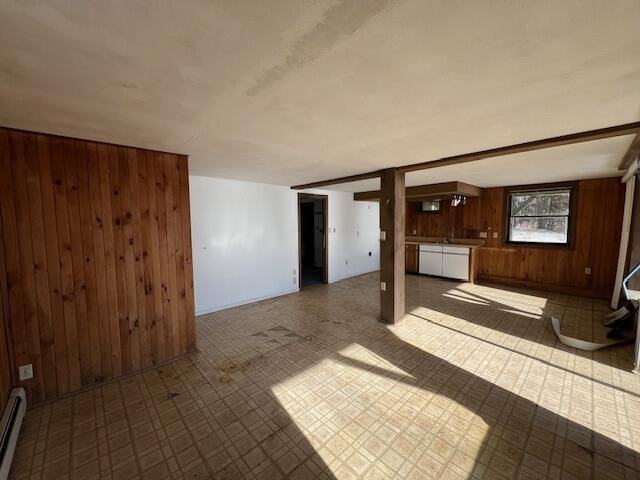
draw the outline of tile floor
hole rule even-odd
[[[327,286],[317,286],[296,294],[198,317],[199,353],[187,359],[28,411],[12,474],[15,478],[76,479],[248,478],[253,479],[301,478],[526,479],[640,479],[640,377],[628,372],[633,347],[618,347],[595,353],[576,352],[558,344],[547,319],[550,313],[562,316],[566,332],[588,338],[598,335],[597,321],[608,311],[604,302],[565,296],[466,284],[408,275],[408,317],[401,323],[390,327],[378,322],[378,274],[370,274]]]

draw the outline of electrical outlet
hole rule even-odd
[[[498,232],[493,232],[492,237],[495,239],[499,238],[498,237]]]
[[[293,284],[296,285],[297,285],[297,281],[296,277],[293,277]]]
[[[386,239],[386,231],[380,231],[380,239],[381,241],[385,241]]]
[[[592,271],[591,267],[585,267],[584,273],[586,274],[584,275],[591,275]]]
[[[417,230],[415,229],[412,230],[412,235],[416,235],[417,234]]]
[[[386,291],[386,282],[380,282],[380,287],[381,291]]]
[[[26,364],[28,365],[23,365],[19,367],[19,380],[22,381],[30,379],[34,378],[33,377],[33,368],[32,364]]]
[[[293,275],[296,276],[297,272],[297,270],[295,269],[293,269]]]

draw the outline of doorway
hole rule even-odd
[[[318,284],[328,283],[327,227],[328,205],[328,195],[322,195],[298,193],[299,243],[299,288],[303,288]]]

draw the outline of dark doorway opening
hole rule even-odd
[[[299,227],[299,287],[303,288],[317,284],[328,283],[327,240],[327,226],[328,196],[298,193]]]

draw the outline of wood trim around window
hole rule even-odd
[[[511,247],[539,248],[566,249],[573,249],[575,246],[575,238],[579,190],[577,180],[570,182],[563,182],[540,184],[524,185],[508,187],[504,189],[503,240],[504,246]],[[560,244],[554,243],[530,242],[510,241],[510,227],[511,209],[510,194],[518,192],[554,190],[555,189],[561,190],[564,189],[570,189],[570,201],[568,219],[567,243]]]

